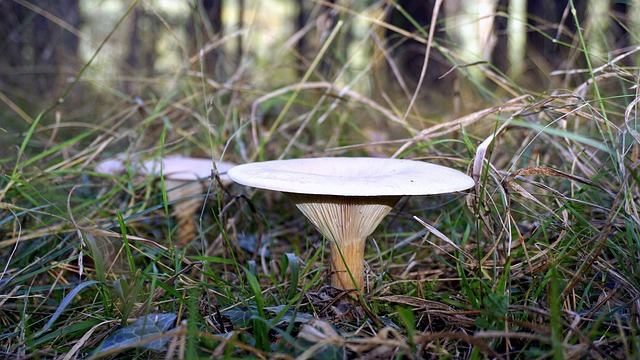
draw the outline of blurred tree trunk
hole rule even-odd
[[[636,44],[640,38],[640,1],[635,1],[630,4],[629,9],[626,9],[628,18],[628,26],[630,34],[629,35],[633,41],[628,41]],[[631,58],[635,60],[634,63],[635,66],[640,66],[640,55],[636,54]]]
[[[327,0],[323,2],[318,2],[306,0],[296,0],[297,12],[294,20],[296,40],[295,44],[296,68],[298,75],[302,76],[307,71],[309,66],[329,39],[335,29],[341,12],[336,9],[336,0]],[[317,70],[324,78],[331,78],[338,70],[341,65],[340,61],[344,58],[351,40],[351,34],[349,25],[345,25],[340,30],[319,62]]]
[[[567,1],[556,1],[546,0],[544,1],[530,1],[527,5],[527,11],[529,15],[529,25],[540,30],[538,31],[529,31],[527,39],[528,45],[528,51],[534,51],[529,55],[535,57],[539,60],[543,59],[549,64],[549,70],[561,68],[571,68],[576,66],[575,61],[571,56],[574,51],[569,47],[561,43],[565,43],[577,45],[575,36],[577,28],[576,24],[572,15]],[[576,1],[575,3],[578,19],[585,20],[586,1]],[[549,39],[555,39],[555,42]]]
[[[521,76],[525,69],[526,44],[527,28],[527,0],[510,0],[508,6],[508,23],[507,27],[508,45],[508,57],[509,69],[508,74],[514,81]]]
[[[611,9],[611,5],[609,1],[595,0],[589,0],[587,7],[587,17],[585,26],[583,26],[587,40],[590,60],[595,65],[601,65],[605,60],[606,54],[611,46],[607,43],[612,40],[615,42],[615,39],[609,39],[606,33],[609,27],[610,21],[609,13]]]
[[[325,5],[323,4],[322,9],[316,19],[316,26],[318,34],[318,40],[315,55],[320,51],[334,30],[338,20],[338,13],[334,8],[335,0],[327,0]],[[338,51],[336,47],[337,39],[334,39],[332,46],[330,46],[328,51],[323,56],[321,61],[318,66],[318,71],[326,78],[331,78],[331,74],[337,71],[336,67],[340,66],[336,62],[336,51]]]
[[[211,35],[220,35],[223,29],[222,18],[222,0],[202,0],[202,6],[207,16],[208,24],[211,28]]]
[[[210,31],[206,32],[207,36],[204,38],[208,41],[222,37],[223,33],[222,11],[223,5],[222,0],[202,0],[202,7],[206,15],[206,19],[202,19],[205,29],[210,28]],[[215,48],[205,54],[205,62],[207,70],[214,75],[220,59],[222,56],[222,52],[221,48]]]
[[[79,42],[77,36],[64,27],[69,27],[76,30],[80,28],[82,22],[79,5],[79,0],[32,0],[28,1],[0,1],[0,50],[3,54],[0,58],[0,64],[3,68],[15,70],[5,70],[0,77],[0,90],[12,89],[18,85],[24,89],[31,89],[28,93],[20,94],[26,97],[47,94],[58,91],[61,85],[70,74],[75,73],[78,63],[77,54]]]
[[[212,75],[216,73],[223,50],[219,47],[209,49],[208,46],[223,36],[223,27],[222,14],[223,4],[222,0],[197,0],[194,10],[193,20],[187,23],[186,33],[187,32],[192,54],[196,55],[203,51],[201,60],[204,66],[204,70],[208,73]]]
[[[140,11],[139,7],[133,8],[132,14],[130,18],[132,22],[131,30],[129,36],[129,47],[126,62],[128,66],[131,70],[137,69],[139,65],[139,54],[140,43],[139,26],[138,26],[140,15]]]
[[[627,15],[629,8],[626,2],[613,2],[594,0],[590,0],[587,7],[587,30],[590,58],[597,66],[611,59],[610,53],[616,50],[623,49],[629,45],[627,29],[632,29],[634,18]],[[638,0],[633,2],[637,4]]]
[[[153,74],[157,57],[157,50],[158,36],[161,30],[161,28],[157,15],[148,12],[141,6],[136,6],[133,10],[130,18],[131,24],[130,30],[128,34],[129,38],[126,61],[127,66],[127,70],[134,79],[147,77]],[[132,95],[138,95],[145,83],[144,81],[130,81],[125,84],[125,90]]]
[[[245,4],[245,0],[239,0],[238,5],[238,29],[244,29],[244,24]],[[241,63],[243,55],[243,47],[244,49],[243,40],[243,36],[237,36],[237,51],[236,55],[237,57],[237,64]]]
[[[394,67],[400,70],[400,75],[389,70],[388,75],[399,79],[390,79],[391,83],[398,83],[408,100],[418,84],[425,57],[426,45],[401,35],[394,31],[388,30],[385,32],[386,46],[392,57]],[[457,92],[457,76],[455,72],[447,74],[453,65],[447,59],[436,47],[431,49],[427,73],[422,86],[430,91],[421,92],[429,102],[440,104],[451,102]],[[390,10],[387,19],[389,23],[399,28],[424,37],[426,41],[432,19],[436,0],[421,1],[400,0]],[[440,9],[436,20],[438,24],[434,34],[434,42],[448,47],[442,25],[448,15],[444,9]],[[444,0],[445,4],[451,0]],[[406,86],[401,85],[406,82]]]
[[[449,0],[444,3],[446,15],[445,22],[445,28],[447,35],[453,42],[452,48],[459,58],[462,63],[469,64],[491,60],[491,55],[496,42],[496,37],[494,31],[494,25],[495,15],[498,3],[498,0]],[[476,66],[467,68],[471,75],[477,79],[481,79],[484,75]]]
[[[302,33],[307,25],[308,15],[304,5],[305,0],[296,0],[297,6],[297,10],[295,22],[295,31],[298,37],[298,40],[295,45],[295,50],[297,59],[296,63],[296,67],[298,75],[301,76],[305,73],[306,65],[304,59],[304,54],[306,53],[307,43],[306,34],[302,34]]]
[[[499,0],[447,0],[441,23],[445,21],[451,44],[440,42],[460,55],[461,62],[490,61],[506,72],[514,80],[522,74],[526,75],[531,83],[542,88],[547,87],[549,81],[559,81],[553,86],[567,86],[561,76],[550,77],[549,73],[555,70],[586,68],[576,25],[568,0]],[[575,0],[576,15],[583,35],[587,36],[588,45],[603,59],[611,58],[610,53],[636,43],[640,35],[640,1],[629,2],[601,0]],[[415,23],[427,29],[434,1],[423,1],[397,0],[397,5],[405,12],[392,11],[388,23],[411,32],[416,32]],[[407,80],[419,73],[422,60],[418,53],[408,56],[415,49],[421,49],[420,45],[388,30],[387,40],[399,67],[407,74]],[[433,87],[429,79],[437,79],[442,68],[447,71],[454,65],[441,58],[430,63],[425,85]],[[441,68],[435,66],[438,62],[442,64]],[[600,11],[588,12],[591,9]],[[437,52],[431,55],[439,56]],[[454,75],[448,75],[444,80]]]

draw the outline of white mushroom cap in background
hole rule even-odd
[[[164,179],[164,184],[167,191],[167,201],[173,203],[171,214],[177,218],[178,225],[177,240],[178,244],[186,244],[194,237],[196,227],[195,214],[202,206],[204,198],[198,195],[206,193],[206,187],[202,182],[210,179],[214,165],[213,159],[188,157],[177,155],[170,155],[161,159],[155,158],[143,161],[131,160],[131,165],[138,174],[154,176],[160,176],[162,171]],[[126,158],[124,154],[119,154],[115,158],[101,162],[95,169],[98,173],[115,174],[123,173],[126,169]],[[236,164],[222,162],[215,162],[222,184],[230,184],[231,180],[225,173]]]
[[[211,159],[187,157],[178,155],[172,155],[162,158],[162,172],[165,178],[169,179],[186,181],[193,180],[200,180],[209,178],[212,173],[214,163]],[[141,173],[145,174],[160,175],[160,162],[157,158],[141,162],[140,169]],[[220,177],[223,183],[230,183],[230,180],[225,173],[236,165],[231,163],[221,162],[216,162],[216,167],[219,173],[221,173]]]
[[[440,194],[464,190],[474,186],[474,180],[462,172],[442,166],[419,161],[396,159],[349,157],[326,157],[320,158],[280,160],[252,163],[236,166],[228,172],[229,177],[236,182],[247,186],[291,193],[348,196],[391,196]]]
[[[96,166],[94,170],[98,173],[105,174],[109,174],[113,175],[124,172],[126,169],[125,164],[126,160],[126,156],[123,154],[118,154],[114,158],[102,161]]]
[[[138,173],[153,176],[160,175],[161,169],[165,179],[170,179],[187,181],[200,180],[206,179],[210,177],[214,166],[213,160],[206,158],[197,158],[178,155],[170,155],[161,159],[155,158],[139,162],[135,160],[131,161],[133,167],[138,169]],[[95,171],[100,173],[111,174],[117,174],[126,171],[125,163],[126,159],[123,154],[119,154],[115,158],[103,161],[96,166]],[[225,173],[230,169],[236,165],[231,163],[223,162],[216,162],[216,168],[220,174],[221,182],[229,184],[231,181]]]

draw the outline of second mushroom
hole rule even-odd
[[[243,185],[284,192],[298,208],[330,242],[331,254],[332,286],[342,289],[362,289],[364,284],[364,254],[366,239],[403,196],[440,194],[464,190],[474,186],[473,180],[462,172],[442,166],[419,161],[375,158],[327,157],[321,158],[281,160],[244,164],[230,169],[228,175],[232,180]]]

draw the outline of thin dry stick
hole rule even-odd
[[[616,63],[633,54],[640,51],[640,46],[636,46],[630,50],[610,60],[604,64],[592,70],[591,73],[595,74],[600,72],[608,68],[614,68]],[[590,73],[589,69],[573,69],[569,70],[557,70],[550,73],[549,75],[553,76],[560,75],[568,75],[584,73]]]
[[[434,227],[429,224],[418,217],[413,215],[413,219],[420,223],[423,226],[432,234],[439,238],[451,246],[466,257],[470,263],[462,263],[466,266],[469,266],[473,268],[477,267],[477,262],[473,256],[465,250],[460,247],[451,240],[449,238]],[[431,241],[427,240],[425,235],[424,240],[428,242],[445,253],[450,256],[454,259],[458,259],[458,257],[444,249],[437,244]]]
[[[73,191],[79,186],[74,186],[69,192],[67,199],[67,211],[71,222],[75,228],[80,241],[80,253],[78,257],[78,277],[80,281],[82,278],[84,269],[83,262],[84,257],[83,253],[83,249],[87,247],[81,232],[80,227],[76,221],[72,210],[71,203],[71,198]]]
[[[76,28],[61,18],[42,8],[35,5],[28,1],[24,0],[12,0],[15,2],[52,22],[61,28],[67,31],[82,41],[93,45],[90,36],[85,35],[81,30]]]
[[[84,334],[76,343],[72,348],[61,360],[66,360],[77,359],[76,354],[82,349],[86,346],[88,348],[90,344],[90,339],[94,332],[105,325],[115,324],[120,320],[106,320],[96,325],[95,325]],[[110,333],[112,328],[107,330],[108,333]],[[99,335],[100,338],[105,335]]]
[[[4,104],[8,106],[8,108],[9,108],[25,122],[30,125],[32,125],[34,121],[34,119],[25,112],[7,96],[4,93],[0,92],[0,102],[6,103]]]
[[[15,220],[14,224],[17,224],[18,229],[17,230],[17,237],[14,235],[12,236],[16,237],[16,241],[12,250],[9,256],[6,260],[6,263],[0,275],[0,281],[4,279],[4,277],[7,272],[9,268],[9,264],[10,264],[17,250],[20,241],[20,237],[22,233],[22,225],[18,216],[11,208],[6,208],[13,216]],[[3,302],[0,298],[0,308]],[[14,226],[14,233],[15,235],[15,225]]]
[[[519,110],[521,110],[525,105],[521,102],[530,99],[531,95],[522,95],[522,96],[512,99],[501,105],[499,105],[486,109],[481,110],[448,122],[435,125],[423,130],[411,139],[406,140],[406,143],[401,146],[392,156],[392,158],[396,158],[411,146],[414,144],[432,137],[443,135],[457,130],[461,126],[465,126],[474,123],[483,118],[497,112]],[[439,132],[435,132],[441,129],[446,129]]]

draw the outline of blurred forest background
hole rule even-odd
[[[373,98],[402,93],[408,97],[418,84],[425,54],[425,41],[437,1],[315,1],[301,0],[237,1],[203,0],[194,1],[148,0],[135,2],[120,0],[0,0],[0,111],[3,142],[16,143],[16,134],[28,128],[31,118],[54,103],[68,121],[98,121],[110,112],[103,109],[121,101],[134,104],[141,99],[158,98],[175,87],[179,78],[204,76],[215,87],[250,87],[257,91],[295,83],[309,67],[338,23],[345,22],[339,34],[341,41],[335,41],[310,79],[328,80],[342,86],[358,76],[358,91]],[[579,38],[575,37],[576,24],[567,1],[543,0],[447,0],[438,7],[433,49],[419,96],[421,106],[427,105],[432,113],[448,112],[458,115],[492,100],[484,91],[465,91],[480,86],[488,86],[498,100],[504,89],[496,78],[485,80],[492,73],[505,74],[519,85],[534,90],[568,87],[585,80],[586,72],[562,70],[585,69],[584,57],[579,56]],[[637,1],[575,0],[576,17],[584,26],[594,64],[602,64],[619,54],[626,54],[623,64],[634,65],[637,58],[631,48],[636,47],[640,36],[640,8]],[[458,71],[470,72],[471,78],[485,83],[469,87],[467,75],[459,82]],[[73,91],[64,93],[75,82]],[[51,115],[44,122],[55,121]]]

